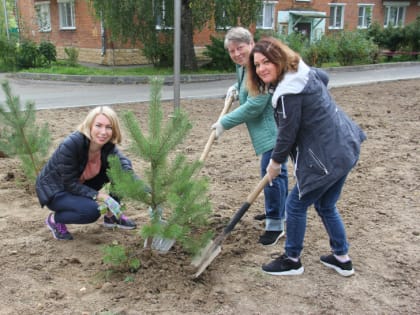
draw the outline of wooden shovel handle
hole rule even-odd
[[[207,157],[211,147],[216,137],[216,131],[214,130],[213,129],[206,144],[203,152],[199,160],[199,161],[203,162]],[[220,119],[229,111],[232,104],[236,96],[232,95],[230,95],[232,96],[225,100],[225,103],[221,113],[220,114],[218,120]]]

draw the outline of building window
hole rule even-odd
[[[405,21],[406,11],[406,6],[400,5],[394,4],[396,5],[389,5],[385,6],[384,25],[384,27],[392,27],[403,26]]]
[[[330,7],[329,29],[343,29],[344,23],[344,4],[331,4]]]
[[[372,19],[373,5],[359,5],[358,16],[358,28],[361,29],[367,28],[370,26]]]
[[[50,32],[51,30],[50,6],[50,1],[45,1],[43,2],[36,2],[35,5],[36,16],[39,29],[39,32]]]
[[[59,17],[60,29],[74,29],[76,28],[75,23],[75,13],[74,0],[58,0],[59,12]]]
[[[274,16],[275,6],[276,2],[264,2],[263,5],[262,9],[258,17],[257,24],[257,28],[262,29],[273,29],[274,27]]]

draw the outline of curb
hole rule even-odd
[[[72,82],[106,84],[148,84],[152,76],[112,76],[100,75],[96,76],[86,75],[71,75],[51,74],[18,72],[7,76],[19,79],[38,80],[63,81]],[[235,80],[237,76],[233,73],[227,73],[229,74],[201,75],[181,75],[180,79],[180,83],[204,82],[224,80]],[[174,76],[162,76],[158,75],[157,77],[163,78],[165,85],[173,85],[174,81]]]
[[[60,81],[101,84],[148,84],[151,76],[123,76],[101,75],[96,76],[88,75],[71,75],[53,74],[35,73],[20,72],[7,75],[14,78],[33,80]],[[373,64],[354,66],[347,66],[323,68],[326,71],[331,73],[348,72],[355,72],[363,70],[368,70],[398,67],[409,67],[415,65],[419,65],[420,61],[410,61],[406,62],[399,62],[391,63]],[[236,76],[234,72],[225,74],[181,75],[180,79],[180,83],[204,82],[226,80],[235,80]],[[174,76],[156,76],[159,77],[163,77],[164,83],[166,85],[173,85],[174,81]]]

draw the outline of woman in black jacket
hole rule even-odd
[[[255,94],[261,91],[273,91],[272,103],[278,125],[278,136],[267,170],[270,179],[277,175],[281,164],[290,156],[293,160],[296,179],[296,185],[289,194],[286,203],[286,234],[285,253],[262,267],[264,272],[275,275],[300,275],[304,270],[300,260],[306,227],[307,210],[312,204],[321,218],[330,239],[331,254],[320,256],[321,263],[335,270],[342,276],[349,276],[355,273],[348,252],[349,247],[343,222],[336,206],[347,176],[358,160],[361,143],[367,138],[363,132],[336,104],[325,85],[328,81],[327,74],[321,70],[308,67],[297,53],[277,39],[265,38],[256,43],[250,55],[248,83],[250,92]]]
[[[36,190],[41,207],[46,206],[54,212],[49,214],[45,222],[55,238],[61,240],[69,240],[74,239],[67,229],[66,224],[86,224],[94,222],[100,217],[99,205],[103,203],[107,205],[108,210],[104,217],[104,227],[117,227],[125,229],[134,229],[137,225],[125,216],[119,214],[119,202],[101,190],[109,180],[106,172],[109,167],[108,158],[112,154],[118,156],[123,169],[132,171],[131,161],[120,152],[115,144],[121,143],[121,132],[117,115],[109,106],[100,106],[91,110],[75,132],[71,133],[57,148],[38,176],[36,182]]]

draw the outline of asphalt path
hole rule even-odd
[[[0,81],[8,80],[13,94],[19,96],[22,102],[31,101],[35,102],[36,109],[45,109],[90,106],[145,102],[149,100],[150,88],[149,84],[111,84],[95,83],[94,78],[90,80],[92,83],[81,82],[41,80],[21,79],[6,73],[0,73]],[[331,68],[325,69],[330,76],[329,88],[359,85],[379,82],[412,79],[420,78],[420,62],[401,63],[373,65],[350,67]],[[234,83],[234,79],[220,79],[204,82],[195,82],[181,83],[180,94],[181,99],[213,98],[223,98],[228,87]],[[173,85],[164,85],[161,92],[161,100],[173,100],[174,90]],[[6,97],[2,89],[0,95],[0,103],[4,103]]]

